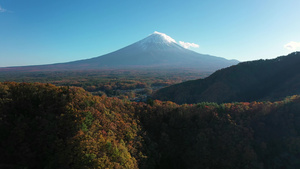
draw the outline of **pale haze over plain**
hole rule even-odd
[[[300,0],[229,0],[225,1],[217,0],[204,1],[194,0],[187,1],[178,0],[150,1],[132,0],[120,1],[112,0],[108,1],[58,0],[0,0],[0,67],[47,64],[65,62],[96,57],[122,48],[144,38],[155,31],[162,32],[175,39],[178,44],[200,53],[213,55],[243,61],[274,58],[281,55],[285,55],[300,49]]]

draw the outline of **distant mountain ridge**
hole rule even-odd
[[[283,56],[268,60],[259,60],[239,63],[239,64],[223,69],[217,71],[208,77],[204,79],[189,81],[174,85],[160,90],[154,94],[154,98],[162,100],[170,100],[180,104],[187,103],[210,102],[215,102],[219,103],[228,102],[242,102],[270,100],[271,101],[278,100],[291,95],[300,94],[300,52],[295,52],[285,56]]]
[[[237,60],[229,60],[219,57],[207,55],[200,54],[190,50],[184,48],[175,42],[176,41],[167,35],[159,32],[154,32],[154,33],[143,39],[137,42],[116,51],[97,57],[89,59],[74,61],[65,63],[61,63],[46,65],[28,66],[16,67],[0,68],[0,71],[19,70],[23,71],[54,70],[84,70],[107,69],[111,69],[120,68],[124,69],[131,68],[158,68],[163,69],[174,68],[178,68],[195,69],[203,71],[213,71],[239,63]]]

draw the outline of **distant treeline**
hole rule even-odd
[[[27,72],[0,72],[0,82],[7,82],[11,81],[18,82],[27,82],[31,83],[36,82],[45,83],[49,83],[53,84],[57,86],[72,86],[81,87],[90,92],[94,95],[98,95],[100,96],[105,95],[110,97],[129,98],[133,98],[138,97],[142,95],[150,95],[154,91],[160,88],[185,81],[195,79],[206,77],[213,72],[201,72],[194,70],[149,70],[145,69],[137,70],[117,70],[97,70],[75,71],[61,71]]]
[[[184,168],[193,169],[214,169],[218,168],[229,169],[267,169],[300,168],[300,96],[292,96],[277,102],[243,102],[219,104],[213,103],[184,104],[178,105],[169,101],[163,102],[149,99],[147,103],[138,103],[114,98],[94,96],[79,87],[57,87],[51,84],[31,83],[20,83],[8,82],[0,84],[0,168],[26,168],[30,169],[49,168],[79,168],[169,168],[180,169]]]

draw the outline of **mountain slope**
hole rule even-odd
[[[89,59],[76,61],[65,63],[61,63],[48,65],[32,66],[20,67],[4,68],[0,68],[0,70],[27,70],[31,71],[38,70],[90,70],[94,69],[129,68],[162,68],[166,69],[171,68],[187,68],[196,69],[204,71],[214,71],[218,69],[230,66],[238,63],[238,60],[229,60],[219,57],[207,55],[200,54],[184,48],[177,44],[175,40],[165,34],[157,32],[154,33],[143,39],[133,44],[108,54],[101,56]]]
[[[296,52],[288,55],[269,60],[261,60],[239,63],[239,64],[225,69],[219,70],[207,78],[186,82],[168,87],[160,90],[154,94],[154,98],[162,100],[170,100],[179,103],[194,103],[206,101],[207,102],[219,102],[217,103],[228,102],[253,101],[258,100],[276,100],[285,97],[289,95],[300,94],[300,52]]]

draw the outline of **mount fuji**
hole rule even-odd
[[[88,70],[111,69],[137,69],[141,68],[154,69],[194,69],[202,71],[213,71],[233,65],[237,64],[238,60],[228,60],[224,58],[208,55],[200,54],[190,50],[186,49],[178,44],[176,41],[166,34],[158,32],[154,32],[154,33],[143,39],[137,42],[116,51],[94,58],[63,63],[44,65],[30,66],[14,67],[0,68],[0,71],[41,71],[74,70]]]

